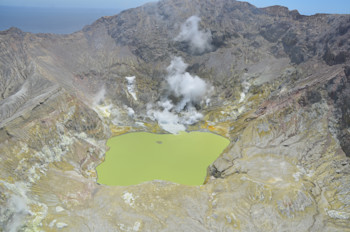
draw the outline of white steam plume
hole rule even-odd
[[[29,209],[26,202],[22,197],[15,195],[13,195],[9,200],[7,205],[8,209],[12,211],[13,214],[11,215],[10,219],[5,226],[4,231],[12,232],[16,232],[20,230],[24,223],[25,218],[29,213]]]
[[[175,41],[185,42],[189,42],[191,52],[196,53],[202,53],[204,52],[212,49],[212,44],[211,46],[212,39],[212,35],[210,31],[200,31],[198,25],[201,20],[199,17],[195,16],[191,16],[191,17],[187,19],[185,23],[181,26],[181,30],[179,34],[175,39]]]
[[[197,76],[193,76],[185,71],[188,65],[179,57],[174,57],[167,69],[169,75],[166,77],[168,94],[164,99],[157,103],[158,110],[153,109],[151,105],[148,111],[148,115],[155,120],[157,120],[159,125],[165,130],[175,134],[186,129],[185,125],[190,125],[199,121],[203,115],[197,111],[193,104],[202,104],[206,97],[211,92],[211,87],[203,80]],[[169,98],[171,96],[175,97],[179,100],[177,103],[173,103]]]
[[[127,89],[129,93],[134,99],[135,100],[137,100],[137,98],[135,90],[135,79],[136,77],[134,76],[130,76],[132,77],[125,77],[128,83],[127,85]]]
[[[103,86],[93,97],[93,104],[94,106],[102,104],[105,98],[106,90],[105,91],[105,86]]]
[[[147,112],[149,116],[155,120],[157,120],[160,127],[161,127],[165,130],[173,134],[176,134],[181,131],[183,131],[187,128],[181,123],[180,124],[180,119],[178,115],[170,111],[174,108],[174,106],[170,100],[166,99],[164,100],[157,103],[157,105],[162,109],[160,110],[154,110],[152,106],[150,106],[150,108]]]
[[[181,57],[175,57],[171,62],[170,66],[168,66],[167,70],[169,74],[167,78],[167,82],[169,87],[169,89],[172,95],[178,98],[182,98],[180,102],[176,106],[176,111],[179,112],[183,110],[186,105],[190,106],[194,103],[199,103],[207,93],[208,89],[207,83],[197,76],[193,76],[185,71],[188,65],[184,63]]]

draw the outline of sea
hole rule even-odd
[[[28,7],[18,7],[0,6],[0,31],[6,30],[12,27],[16,27],[26,32],[39,33],[69,34],[80,30],[85,26],[93,23],[94,21],[103,16],[110,16],[118,14],[121,10],[119,9],[105,9],[73,8],[50,8]]]

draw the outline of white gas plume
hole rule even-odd
[[[130,76],[132,77],[125,77],[128,83],[127,85],[127,89],[129,93],[134,99],[136,102],[137,98],[135,90],[135,78],[137,77],[133,76]]]
[[[93,104],[94,106],[102,104],[105,98],[106,92],[104,85],[93,97]]]
[[[165,130],[171,133],[177,133],[186,129],[186,125],[190,125],[199,121],[204,116],[198,112],[194,106],[196,104],[204,104],[212,89],[207,83],[198,76],[194,76],[187,72],[186,73],[187,64],[179,57],[174,57],[167,69],[168,75],[166,78],[167,88],[167,94],[162,100],[157,103],[156,110],[153,106],[149,106],[148,115],[155,120],[157,120],[159,125]],[[171,97],[175,97],[178,100],[175,104],[171,99]]]
[[[7,206],[9,210],[12,210],[13,214],[10,218],[10,219],[5,226],[4,231],[12,232],[16,232],[20,230],[20,229],[24,223],[25,218],[29,213],[29,209],[26,202],[22,197],[15,195],[13,195],[9,200]]]
[[[183,131],[187,128],[182,124],[181,125],[179,116],[175,113],[171,111],[174,107],[170,100],[164,100],[157,103],[157,108],[161,108],[160,109],[154,110],[152,105],[148,111],[148,115],[153,119],[158,121],[159,126],[163,128],[165,130],[173,134],[176,134],[181,131]]]
[[[175,41],[186,42],[188,42],[190,47],[191,52],[198,53],[202,53],[204,52],[212,49],[212,44],[211,46],[212,39],[212,35],[210,31],[205,31],[199,30],[199,22],[202,20],[197,16],[191,16],[191,17],[187,19],[183,25],[181,26],[181,30],[179,34],[175,39]]]
[[[184,63],[183,59],[180,57],[174,57],[167,69],[169,75],[167,78],[167,83],[170,91],[172,95],[178,98],[181,98],[180,102],[176,106],[176,111],[179,112],[183,110],[187,104],[189,107],[193,104],[199,103],[204,97],[207,93],[209,88],[206,82],[197,76],[193,76],[189,73],[185,71],[188,65]]]

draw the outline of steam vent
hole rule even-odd
[[[75,33],[67,35],[25,33],[15,27],[0,33],[0,231],[92,231],[201,232],[234,231],[290,232],[350,231],[350,15],[320,14],[305,16],[281,6],[258,8],[248,3],[231,0],[161,0],[108,17],[104,17]],[[109,186],[99,183],[96,167],[107,161],[108,140],[122,134],[144,132],[156,134],[180,134],[194,131],[215,134],[229,140],[229,144],[206,169],[202,184],[189,185],[158,179],[127,186]],[[122,173],[126,179],[134,173],[126,171]],[[136,139],[133,146],[143,146]],[[166,145],[157,139],[159,146]],[[135,165],[130,161],[126,165]]]

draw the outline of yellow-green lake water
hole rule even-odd
[[[122,186],[138,184],[147,181],[156,180],[165,180],[187,185],[202,185],[205,179],[207,168],[221,153],[228,145],[230,141],[225,138],[211,133],[199,132],[191,132],[189,133],[183,132],[177,135],[171,134],[155,134],[143,132],[135,132],[126,134],[112,138],[107,141],[107,146],[111,148],[106,154],[105,161],[97,167],[98,183],[113,186],[117,185]]]

